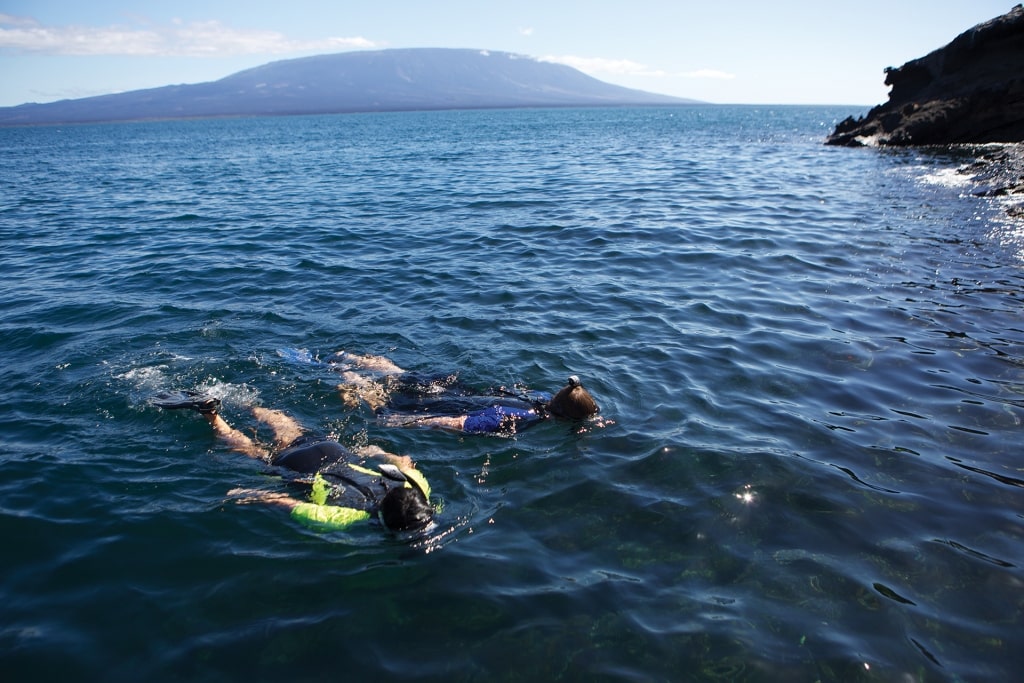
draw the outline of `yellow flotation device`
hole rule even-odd
[[[314,529],[326,531],[345,529],[356,522],[368,520],[371,516],[368,511],[337,506],[325,505],[320,505],[310,502],[306,502],[296,505],[291,512],[292,518]]]
[[[354,508],[327,505],[326,502],[331,486],[318,472],[314,478],[310,495],[310,502],[299,503],[291,511],[292,518],[312,528],[323,531],[342,530],[357,522],[368,520],[372,516],[368,511]],[[422,473],[413,468],[400,470],[406,477],[413,480],[428,499],[430,495],[430,487]],[[379,471],[349,464],[352,469],[371,475],[380,475]],[[406,482],[405,487],[411,487],[410,483]]]

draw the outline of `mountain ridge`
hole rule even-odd
[[[410,48],[338,53],[275,61],[231,74],[219,80],[195,84],[182,84],[40,104],[30,103],[0,109],[0,126],[229,117],[458,109],[701,104],[694,100],[646,92],[605,83],[573,68],[514,53],[471,49],[441,48]]]

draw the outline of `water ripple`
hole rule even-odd
[[[1023,479],[1018,456],[1024,397],[1019,255],[1004,235],[1001,207],[920,178],[952,163],[942,152],[826,149],[820,139],[849,112],[824,108],[695,107],[674,109],[474,112],[183,122],[2,130],[0,351],[8,410],[0,419],[0,530],[19,541],[0,582],[7,618],[0,632],[0,662],[13,674],[114,680],[324,678],[341,656],[354,676],[458,680],[653,679],[799,680],[1008,679],[1016,668]],[[225,493],[236,486],[274,487],[266,467],[224,449],[194,415],[154,411],[147,397],[170,388],[195,388],[221,396],[225,415],[247,433],[266,438],[246,409],[254,403],[279,408],[351,445],[371,443],[414,456],[443,503],[442,525],[429,537],[409,544],[369,526],[344,534],[316,534],[276,510],[234,504]],[[549,390],[578,373],[599,399],[604,422],[578,426],[548,421],[510,440],[381,428],[370,411],[346,411],[336,396],[337,375],[320,366],[290,364],[275,352],[281,348],[382,353],[413,371],[455,371],[472,387],[516,384]]]

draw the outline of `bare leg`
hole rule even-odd
[[[390,360],[382,356],[352,354],[344,351],[339,351],[333,356],[331,361],[341,373],[344,382],[337,386],[344,404],[352,409],[358,407],[361,401],[366,403],[370,408],[375,410],[385,405],[387,400],[387,391],[379,378],[402,374],[406,371]]]
[[[338,385],[338,390],[345,405],[352,408],[358,407],[360,401],[364,401],[373,410],[383,407],[387,401],[387,393],[382,383],[351,371],[344,371],[341,376],[346,381]]]
[[[301,436],[305,432],[298,422],[283,412],[256,406],[251,409],[256,419],[270,426],[274,434],[275,445],[278,449],[283,448]]]
[[[385,375],[402,374],[406,371],[398,366],[389,359],[382,356],[353,354],[343,351],[339,351],[334,356],[332,361],[340,364],[353,366],[364,370],[368,370]]]
[[[212,427],[215,434],[227,443],[231,449],[254,458],[265,459],[269,454],[267,450],[253,441],[250,437],[229,425],[218,413],[212,412],[203,415]]]

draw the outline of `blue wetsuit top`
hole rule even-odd
[[[507,431],[515,431],[528,423],[541,420],[542,416],[535,410],[501,405],[495,405],[485,409],[468,414],[463,426],[463,431],[470,433],[493,433]]]

